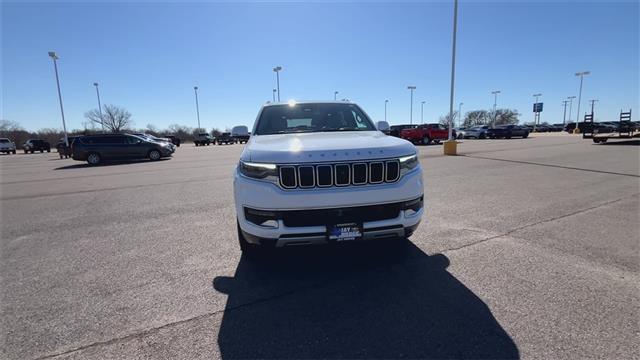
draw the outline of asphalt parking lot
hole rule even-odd
[[[640,155],[637,141],[596,145],[574,136],[533,136],[527,139],[464,141],[457,157],[443,157],[441,146],[419,146],[425,177],[425,201],[427,210],[421,226],[406,246],[388,243],[332,248],[291,249],[259,262],[241,258],[236,235],[231,175],[243,145],[196,147],[185,143],[170,160],[88,167],[84,163],[58,159],[56,153],[0,156],[1,266],[1,358],[14,359],[52,358],[400,358],[640,358],[640,263]]]

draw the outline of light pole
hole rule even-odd
[[[457,25],[458,0],[454,0],[453,34],[452,39],[452,52],[451,71],[450,94],[449,114],[448,139],[448,144],[445,144],[444,149],[444,155],[456,155],[457,153],[456,143],[453,139],[453,132],[452,123],[453,119],[454,97],[455,71],[456,47]]]
[[[69,145],[64,114],[61,94],[59,80],[57,65],[57,61],[58,57],[56,53],[53,51],[51,51],[47,53],[52,59],[54,64],[55,74],[60,107],[64,134],[65,144],[68,148]]]
[[[533,132],[537,131],[536,130],[536,127],[540,120],[540,114],[538,111],[534,111],[534,121]],[[537,105],[539,96],[542,96],[541,92],[537,94],[533,94],[532,96],[535,97],[535,105],[536,103]]]
[[[386,123],[387,121],[387,105],[389,101],[388,99],[385,99],[384,106],[384,119]]]
[[[338,100],[337,99],[337,95],[339,92],[338,91],[334,91],[334,101]]]
[[[101,108],[101,103],[100,99],[99,88],[98,89],[99,84],[96,82],[94,82],[93,85],[94,85],[96,89],[97,97],[99,108],[99,112],[102,128],[103,133],[104,131],[104,120]]]
[[[195,98],[197,115],[198,126],[198,130],[199,132],[201,128],[200,121],[199,111],[198,94],[198,88],[199,87],[195,86],[194,87]]]
[[[564,100],[563,103],[564,110],[563,113],[563,128],[566,124],[566,115],[567,105],[569,102],[568,100]]]
[[[463,104],[461,101],[459,104],[458,114],[459,122],[459,127],[463,126],[462,125],[462,121],[461,108]]]
[[[276,94],[277,90],[274,88],[272,91],[273,103],[275,103],[276,99]]]
[[[570,122],[571,121],[572,107],[572,103],[574,98],[575,100],[576,96],[571,96],[569,97],[568,97],[570,106],[569,107],[569,114],[568,118]]]
[[[421,104],[421,124],[424,123],[423,113],[424,107],[424,105],[426,101],[422,101]]]
[[[279,103],[280,101],[280,94],[279,77],[279,73],[282,69],[282,67],[281,66],[277,66],[273,68],[273,70],[276,74],[277,86],[277,99]]]
[[[410,124],[412,124],[412,117],[413,99],[413,93],[416,88],[416,86],[407,86],[407,90],[408,88],[410,91],[410,96],[411,100],[410,105]]]
[[[576,124],[576,128],[574,129],[574,133],[580,133],[579,124],[579,117],[581,100],[581,96],[583,83],[583,79],[585,75],[589,75],[591,71],[581,71],[583,72],[579,72],[575,73],[575,76],[579,76],[580,78],[580,84],[578,100],[577,113]]]
[[[498,90],[490,92],[494,95],[493,114],[493,120],[492,127],[496,126],[495,125],[496,115],[497,97],[497,96],[502,92]]]

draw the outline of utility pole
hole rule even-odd
[[[282,69],[281,65],[280,66],[274,67],[273,70],[276,74],[277,86],[277,99],[279,103],[280,101],[280,94],[279,77],[279,73]]]
[[[575,97],[577,96],[570,96],[566,99],[569,99],[569,104],[570,104],[569,109],[569,113],[568,117],[570,123],[571,121],[572,107],[573,99],[577,98]]]
[[[535,133],[537,124],[539,124],[540,119],[540,115],[539,111],[534,111],[534,122],[533,133],[534,131]],[[542,96],[541,92],[537,94],[533,94],[533,95],[535,98],[535,104],[537,104],[539,96]],[[536,105],[534,105],[535,108]]]
[[[597,99],[593,99],[588,101],[591,103],[591,114],[593,117],[594,111],[594,106],[595,102],[596,102],[600,101]]]
[[[424,105],[426,102],[427,101],[422,101],[421,104],[421,122],[423,125],[424,121],[424,116],[423,118],[424,110]]]
[[[459,125],[457,126],[461,127],[462,125],[462,121],[461,108],[463,104],[463,102],[460,102],[459,104],[458,115],[458,119]]]
[[[563,103],[564,110],[563,115],[563,128],[566,124],[566,115],[567,105],[569,102],[568,100],[564,100]]]

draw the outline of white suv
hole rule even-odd
[[[291,102],[287,104],[267,104],[262,107],[257,117],[251,137],[242,154],[234,176],[234,192],[241,251],[251,251],[261,246],[276,247],[386,238],[405,238],[411,235],[419,225],[423,211],[423,178],[415,147],[407,141],[386,135],[379,131],[359,106],[349,102]],[[382,130],[389,125],[381,122],[378,127]]]

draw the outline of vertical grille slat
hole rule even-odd
[[[310,188],[315,186],[315,172],[313,166],[298,166],[298,183],[301,188]]]
[[[280,186],[285,189],[303,188],[303,189],[316,187],[349,186],[388,183],[396,182],[400,177],[400,165],[398,160],[394,159],[392,160],[383,160],[367,162],[361,162],[330,164],[319,164],[283,165],[279,166]]]

